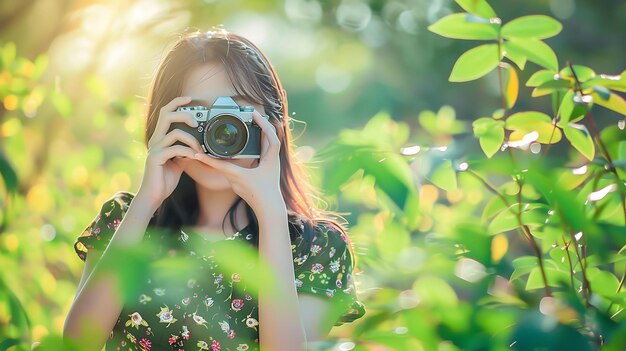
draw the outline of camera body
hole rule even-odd
[[[261,142],[261,129],[253,120],[254,106],[240,106],[229,96],[219,96],[210,108],[205,106],[191,106],[179,107],[176,111],[186,112],[193,116],[199,125],[196,129],[183,122],[172,122],[169,131],[177,128],[189,133],[199,142],[205,154],[217,158],[231,159],[248,158],[260,158]],[[178,140],[174,145],[187,145]]]

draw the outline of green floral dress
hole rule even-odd
[[[262,324],[258,317],[258,306],[257,297],[246,289],[247,276],[236,271],[226,274],[210,255],[198,254],[198,247],[191,245],[190,234],[181,229],[175,238],[153,235],[148,227],[143,240],[156,240],[160,249],[154,253],[156,257],[160,255],[182,255],[198,263],[193,275],[182,272],[175,282],[149,272],[138,278],[138,293],[133,303],[125,303],[106,344],[106,351],[117,350],[210,350],[235,351],[259,349],[259,329]],[[365,315],[365,306],[358,300],[352,278],[352,256],[348,248],[348,240],[344,233],[333,225],[320,222],[310,247],[306,250],[301,249],[302,237],[298,236],[292,244],[292,251],[297,292],[317,295],[329,300],[343,312],[334,325],[338,326],[353,321]],[[133,199],[133,193],[119,192],[105,202],[95,218],[77,238],[74,247],[79,258],[84,261],[90,249],[105,249]],[[253,236],[249,225],[233,236],[216,241],[200,240],[209,250],[202,253],[213,253],[223,245],[228,245],[236,241],[251,243]]]

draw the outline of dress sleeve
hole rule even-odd
[[[87,254],[90,249],[103,250],[106,248],[128,208],[133,197],[133,194],[126,192],[117,192],[110,198],[104,202],[99,213],[95,217],[93,221],[89,224],[77,238],[74,244],[75,252],[82,261],[86,260]]]
[[[353,259],[346,234],[334,225],[321,223],[318,230],[315,234],[309,250],[299,250],[300,254],[294,258],[294,269],[296,278],[295,282],[298,293],[308,293],[320,296],[326,299],[330,299],[334,307],[340,309],[342,313],[334,325],[336,326],[351,322],[363,316],[366,312],[364,304],[358,300],[354,283],[352,279],[353,265]]]

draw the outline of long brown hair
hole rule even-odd
[[[270,122],[276,127],[277,136],[281,142],[280,155],[280,186],[288,212],[291,239],[295,240],[295,235],[302,235],[304,242],[302,246],[305,250],[309,248],[313,235],[313,230],[321,221],[333,225],[343,233],[353,259],[353,266],[356,267],[356,259],[351,242],[343,225],[347,225],[347,221],[336,212],[324,210],[313,201],[321,199],[321,192],[311,184],[309,171],[294,156],[292,152],[295,147],[292,140],[291,127],[293,120],[288,113],[287,97],[277,73],[267,58],[260,49],[247,39],[222,28],[205,32],[192,32],[180,36],[158,66],[150,87],[147,105],[147,120],[145,132],[145,140],[146,148],[156,126],[160,108],[182,93],[183,78],[191,68],[213,60],[219,60],[226,70],[236,92],[252,102],[263,105]],[[198,217],[198,200],[195,183],[184,171],[177,187],[158,209],[150,223],[154,226],[178,231],[183,225],[195,224]],[[258,248],[258,221],[249,205],[245,204],[247,213],[252,222],[253,242]],[[234,210],[242,199],[238,197],[227,213],[234,224]]]

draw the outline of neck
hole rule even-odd
[[[233,234],[237,231],[234,224],[240,229],[246,226],[249,222],[245,209],[245,201],[240,201],[234,213],[235,223],[231,223],[230,218],[226,218],[228,210],[239,197],[239,196],[230,189],[216,191],[197,185],[197,190],[199,205],[199,213],[198,220],[196,224],[196,228],[218,232],[223,232],[229,235]],[[222,231],[222,223],[224,223],[224,228]]]

